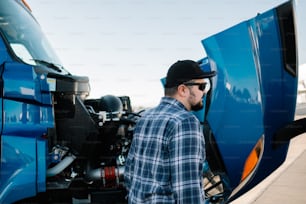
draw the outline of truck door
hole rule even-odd
[[[38,75],[35,71],[34,67],[32,66],[17,62],[5,62],[2,67],[1,83],[2,89],[1,93],[2,123],[1,142],[2,146],[1,157],[1,175],[0,198],[0,203],[11,203],[22,198],[34,196],[39,192],[46,190],[46,177],[47,141],[45,137],[49,128],[54,126],[53,116],[51,103],[51,99],[47,100],[46,96],[50,95],[48,88],[43,86],[47,86],[46,77],[43,75]]]

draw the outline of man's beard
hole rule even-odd
[[[203,107],[203,103],[201,100],[200,102],[196,104],[191,106],[191,110],[194,111],[198,111],[202,109]]]

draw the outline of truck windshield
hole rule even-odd
[[[7,41],[17,57],[21,59],[24,62],[33,65],[35,65],[40,62],[44,62],[55,65],[62,68],[60,61],[56,55],[42,32],[41,28],[28,9],[24,6],[20,0],[0,0],[0,30],[2,35]]]

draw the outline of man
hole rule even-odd
[[[135,204],[146,203],[183,203],[190,204],[194,203],[199,204],[205,202],[204,194],[202,186],[202,168],[205,158],[205,145],[203,133],[199,120],[189,111],[202,109],[203,105],[202,98],[208,91],[206,88],[208,82],[206,78],[214,76],[216,72],[203,72],[197,63],[191,60],[184,60],[174,63],[169,69],[166,78],[165,91],[165,95],[158,106],[146,112],[139,120],[135,128],[132,144],[126,161],[125,172],[125,184],[128,191],[128,201]]]

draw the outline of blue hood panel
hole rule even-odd
[[[264,134],[263,123],[262,98],[260,88],[260,80],[258,76],[258,66],[254,62],[254,52],[252,46],[252,41],[249,30],[249,23],[245,22],[236,26],[217,35],[203,41],[205,47],[211,63],[212,67],[215,66],[218,73],[214,79],[212,101],[207,117],[216,139],[219,145],[219,149],[226,168],[233,185],[237,185],[240,180],[245,160],[259,138]]]
[[[230,190],[236,189],[236,194],[232,195],[232,199],[251,188],[266,177],[284,162],[286,157],[289,141],[282,141],[281,145],[275,145],[275,133],[281,128],[294,120],[297,89],[297,57],[294,21],[294,14],[292,2],[288,2],[275,8],[208,38],[202,41],[212,70],[216,70],[218,74],[212,79],[213,85],[210,104],[207,115],[207,120],[210,126],[218,148],[229,182]],[[259,163],[250,179],[241,188],[241,178],[246,159],[258,141],[262,136],[264,140],[264,150]],[[238,184],[240,189],[237,191]]]

